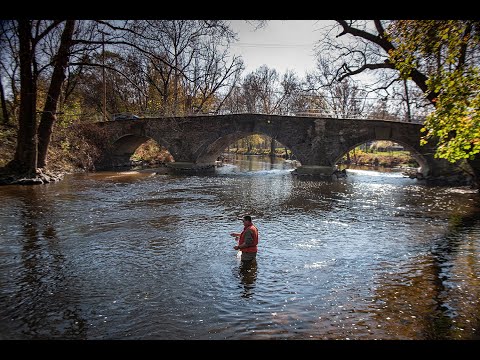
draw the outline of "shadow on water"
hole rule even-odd
[[[480,294],[478,290],[480,270],[478,266],[480,259],[472,252],[463,252],[464,249],[478,246],[478,232],[473,234],[472,229],[478,228],[480,224],[480,202],[477,197],[475,210],[466,216],[455,216],[451,218],[447,234],[436,241],[432,248],[433,266],[435,277],[435,286],[436,292],[434,298],[436,305],[436,312],[441,315],[432,317],[431,322],[432,326],[430,332],[426,334],[426,338],[441,339],[455,339],[461,337],[464,330],[472,334],[472,339],[480,340],[480,305],[478,301]],[[465,276],[464,280],[475,293],[471,294],[464,294],[462,288],[465,284],[460,283],[454,278],[457,271],[463,272]],[[464,318],[477,320],[472,322],[463,320]],[[459,290],[462,296],[458,296]],[[451,270],[457,268],[456,272]]]
[[[20,261],[18,274],[3,280],[7,283],[13,278],[17,280],[9,289],[9,296],[3,296],[1,308],[2,318],[1,322],[8,327],[10,321],[21,327],[17,333],[21,333],[25,339],[47,339],[58,338],[65,339],[72,338],[79,339],[86,338],[86,323],[81,316],[81,311],[75,304],[70,301],[72,292],[74,288],[70,278],[65,274],[66,259],[62,252],[61,243],[54,226],[55,210],[51,205],[50,201],[45,195],[45,188],[18,187],[15,191],[21,205],[20,213],[21,229]]]
[[[478,251],[470,251],[478,245],[479,234],[478,230],[480,223],[480,210],[478,206],[469,214],[450,218],[449,226],[445,234],[438,237],[432,244],[430,252],[418,255],[409,261],[397,263],[385,276],[379,279],[371,309],[379,323],[383,325],[384,336],[402,339],[446,340],[465,339],[480,339],[480,302],[479,279],[480,273]]]

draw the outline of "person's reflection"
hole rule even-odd
[[[241,297],[248,298],[253,295],[253,290],[255,287],[255,283],[257,276],[257,263],[256,259],[249,261],[241,261],[239,268],[239,275],[241,283],[244,289]]]

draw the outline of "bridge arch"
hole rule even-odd
[[[165,143],[162,139],[158,139],[148,136],[129,133],[121,136],[119,138],[112,142],[110,152],[113,166],[124,166],[130,163],[130,159],[132,156],[140,146],[150,140],[154,140],[158,145],[168,150],[168,148],[164,145]],[[172,156],[174,155],[170,153]]]
[[[408,151],[409,151],[411,155],[419,165],[418,172],[424,175],[428,174],[429,170],[429,166],[428,161],[425,156],[421,153],[414,147],[410,144],[401,140],[385,139],[385,140],[397,143],[404,147]],[[332,163],[335,166],[345,154],[357,147],[368,142],[373,141],[379,141],[379,139],[369,139],[369,140],[357,142],[349,145],[348,148],[341,148],[339,152],[334,155]]]
[[[115,140],[112,144],[112,154],[117,156],[129,154],[131,156],[135,152],[138,147],[147,141],[152,138],[145,136],[141,136],[133,134],[126,134]]]
[[[202,151],[198,156],[196,160],[196,164],[208,164],[214,162],[224,151],[228,146],[246,137],[253,135],[260,135],[267,136],[273,138],[272,135],[266,132],[258,131],[235,131],[219,137],[215,140]],[[273,139],[291,151],[292,155],[296,156],[292,149],[277,138]]]

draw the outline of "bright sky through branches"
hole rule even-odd
[[[282,75],[287,69],[295,71],[300,77],[304,76],[306,71],[314,70],[315,64],[314,46],[321,37],[320,29],[332,21],[328,20],[268,20],[265,26],[255,30],[256,21],[248,22],[245,20],[230,20],[231,26],[238,35],[239,41],[231,45],[231,53],[242,56],[246,67],[245,74],[255,71],[259,67],[264,64],[271,68],[275,68]]]

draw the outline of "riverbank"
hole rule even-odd
[[[60,129],[56,129],[52,135],[51,144],[48,151],[48,160],[46,168],[37,168],[34,177],[19,173],[8,166],[10,161],[14,159],[16,148],[17,132],[17,128],[13,126],[0,125],[0,185],[8,185],[12,184],[29,185],[43,184],[62,180],[66,174],[86,171],[88,168],[85,161],[85,151],[86,143],[81,144],[79,140],[75,141],[65,128]]]
[[[14,127],[2,125],[0,127],[0,168],[2,168],[12,159],[15,152],[16,142],[16,137],[17,129]]]
[[[362,166],[379,166],[387,168],[416,168],[420,166],[408,151],[385,151],[367,152],[360,150],[356,150],[355,152],[351,151],[349,157],[346,156],[337,163],[340,165],[350,165],[350,164]]]
[[[2,124],[0,128],[0,185],[9,185],[14,184],[27,185],[44,184],[61,180],[68,174],[87,172],[95,171],[95,162],[101,154],[101,150],[93,141],[87,142],[80,136],[66,127],[57,124],[54,130],[48,152],[47,164],[45,168],[38,168],[34,177],[28,177],[15,171],[7,166],[14,157],[16,149],[17,129],[13,126],[6,126]],[[144,167],[160,167],[159,171],[163,171],[162,164],[168,162],[173,161],[173,159],[166,149],[162,148],[152,140],[147,142],[139,147],[132,158],[132,166],[141,165]]]
[[[346,156],[338,162],[338,165],[349,165],[366,166],[390,168],[418,168],[418,164],[408,151],[383,151],[367,152],[360,150],[351,151],[349,157]],[[240,148],[237,150],[224,153],[231,156],[238,155],[251,155],[266,156],[270,155],[270,150],[258,149],[251,149],[249,150]],[[275,151],[275,157],[278,157],[290,159],[295,159],[295,156],[290,151],[286,152],[284,148],[277,148]]]

